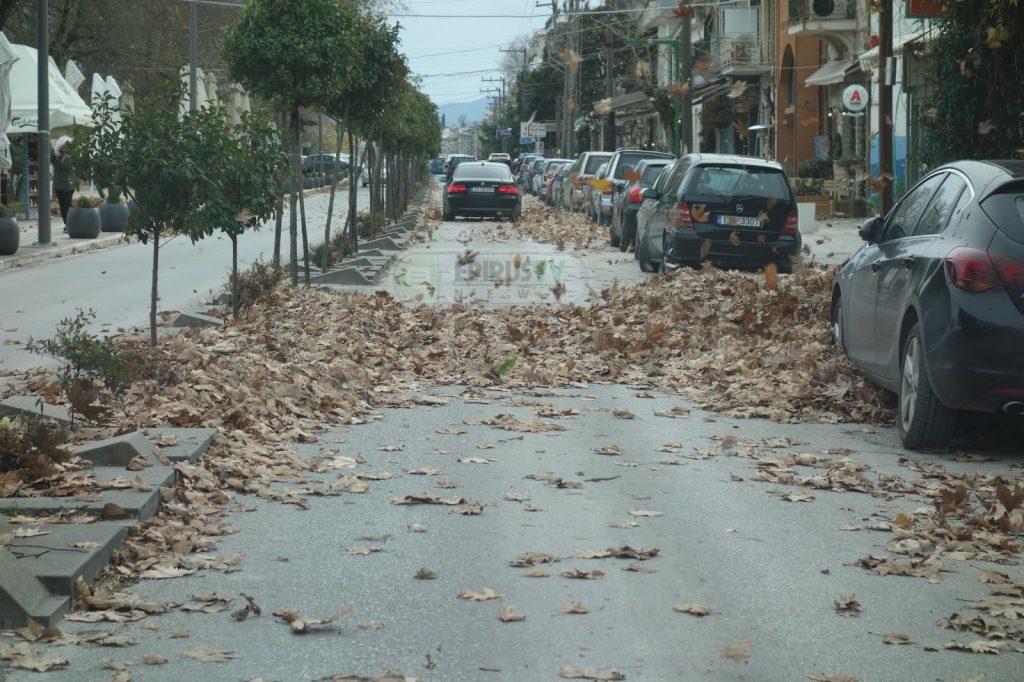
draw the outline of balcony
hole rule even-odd
[[[840,33],[853,33],[857,31],[856,0],[789,0],[789,20],[788,31],[789,35],[801,35],[826,37]]]
[[[718,72],[727,77],[755,77],[770,73],[772,67],[762,59],[760,40],[758,34],[738,34],[718,37],[715,41],[716,64]]]

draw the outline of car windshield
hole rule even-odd
[[[695,168],[693,176],[687,183],[687,194],[716,197],[726,201],[744,197],[755,197],[789,201],[791,195],[785,176],[779,169],[730,165],[704,165]]]
[[[621,180],[626,179],[628,173],[635,168],[638,163],[643,159],[658,158],[641,152],[642,153],[621,153],[614,174],[614,179]]]
[[[641,184],[646,187],[651,187],[667,164],[662,164],[660,165],[646,165],[643,171],[642,177],[640,179]]]
[[[457,168],[452,179],[461,179],[504,180],[511,181],[512,177],[511,172],[506,165],[502,164],[482,163],[476,164],[460,164]]]
[[[587,159],[585,168],[583,174],[586,175],[592,175],[596,173],[601,166],[607,159],[609,155],[605,154],[591,154]]]

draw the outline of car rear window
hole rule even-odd
[[[453,179],[476,179],[499,180],[512,180],[511,172],[506,165],[488,164],[460,164],[453,175]]]
[[[608,155],[598,155],[592,154],[587,159],[585,168],[583,172],[584,175],[591,175],[595,174],[602,164],[606,162],[608,158]]]
[[[665,158],[657,156],[640,152],[641,153],[622,153],[618,160],[614,174],[614,179],[622,180],[626,178],[628,172],[634,169],[641,160],[655,158]]]
[[[1013,183],[1000,188],[984,200],[981,205],[986,214],[990,217],[1000,230],[1016,241],[1024,242],[1024,183]]]
[[[703,165],[694,168],[692,177],[687,180],[685,192],[692,195],[720,197],[727,201],[744,197],[755,197],[782,200],[788,200],[792,197],[784,173],[778,169],[732,165]]]
[[[667,164],[662,165],[646,165],[640,183],[646,187],[652,187],[655,182]]]

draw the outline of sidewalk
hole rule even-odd
[[[58,216],[54,216],[51,221],[51,236],[53,243],[43,247],[36,242],[38,225],[36,220],[19,221],[21,246],[14,255],[0,256],[0,271],[26,266],[46,260],[129,243],[131,239],[122,233],[102,232],[96,239],[71,239],[63,232],[64,224]]]
[[[831,218],[815,221],[811,228],[802,231],[803,244],[810,249],[810,256],[805,256],[805,262],[812,259],[814,263],[828,264],[840,264],[858,250],[864,244],[858,233],[858,229],[865,219],[861,218]]]

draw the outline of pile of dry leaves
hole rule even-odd
[[[589,220],[581,213],[556,212],[532,197],[524,197],[521,219],[517,222],[497,223],[488,228],[487,234],[491,239],[502,240],[532,240],[536,242],[555,244],[559,250],[564,250],[567,244],[572,244],[577,250],[604,244],[608,238],[607,228],[598,226],[595,222]]]

